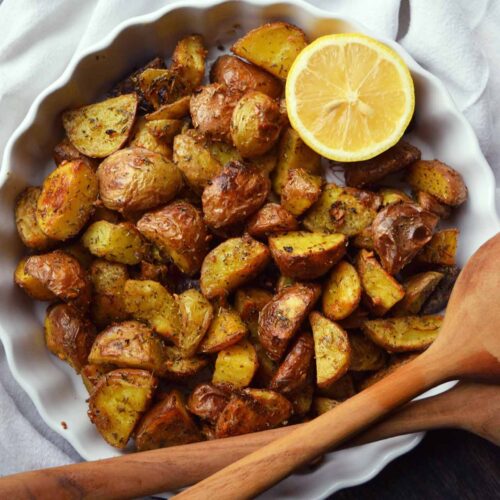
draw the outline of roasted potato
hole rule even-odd
[[[275,234],[278,234],[290,231],[294,231],[298,229],[298,223],[294,216],[279,204],[275,203],[267,203],[256,213],[252,216],[247,225],[246,230],[253,237],[259,239],[263,239]]]
[[[28,258],[25,267],[25,273],[30,276],[36,279],[59,299],[70,304],[82,311],[87,311],[91,297],[91,284],[85,271],[77,259],[60,250],[57,250],[52,252],[40,255],[35,255]]]
[[[458,240],[459,231],[455,228],[446,229],[436,232],[418,255],[416,259],[419,262],[449,266],[454,266],[455,262]]]
[[[70,141],[66,136],[65,138],[56,145],[53,150],[53,158],[57,166],[61,165],[65,161],[79,160],[86,161],[93,169],[97,168],[98,162],[97,160],[90,158],[86,156],[76,149],[74,145]]]
[[[216,312],[208,330],[199,348],[199,352],[208,353],[217,352],[239,342],[247,335],[248,329],[237,312],[233,309],[220,307]]]
[[[158,282],[146,280],[128,280],[125,284],[123,293],[125,308],[128,313],[135,319],[146,322],[159,334],[169,339],[176,345],[180,344],[181,326],[181,318],[178,305],[173,295]]]
[[[92,364],[111,364],[123,368],[139,368],[155,372],[161,372],[164,359],[163,345],[160,339],[153,334],[152,330],[142,323],[137,321],[126,321],[119,323],[115,323],[99,333],[93,344],[87,361]]]
[[[155,136],[147,125],[148,123],[144,117],[138,117],[131,134],[131,139],[128,144],[129,147],[135,147],[145,149],[160,154],[170,161],[173,157],[173,151],[171,144],[159,137]]]
[[[35,300],[44,301],[50,301],[55,300],[56,296],[39,280],[26,272],[25,268],[27,260],[27,258],[23,258],[18,264],[14,273],[14,282],[28,295]]]
[[[232,142],[235,146],[243,158],[253,158],[267,153],[276,143],[279,137],[282,126],[282,122],[281,115],[278,103],[273,99],[264,93],[257,91],[248,91],[237,103],[232,114],[230,126],[230,131]]]
[[[386,357],[384,351],[363,334],[358,332],[350,332],[348,336],[351,349],[351,356],[349,368],[352,371],[358,372],[378,370],[385,366]]]
[[[270,190],[270,181],[255,168],[238,162],[229,162],[222,170],[219,175],[212,179],[211,184],[205,187],[202,197],[202,202],[204,217],[207,224],[214,229],[220,229],[233,226],[242,222],[259,209],[266,200]]]
[[[249,91],[258,91],[263,93],[272,98],[277,98],[281,96],[283,88],[281,81],[265,71],[234,56],[228,55],[224,55],[217,58],[211,67],[210,76],[210,82],[224,84],[228,87],[240,92],[243,94]]]
[[[78,234],[87,222],[93,210],[93,205],[97,199],[98,191],[97,177],[93,169],[86,163],[80,160],[75,160],[62,164],[45,179],[37,201],[36,218],[39,229],[49,237],[58,240],[65,240]]]
[[[356,394],[353,378],[350,372],[347,373],[334,382],[328,386],[323,388],[319,388],[319,394],[322,396],[334,399],[334,400],[341,401],[348,399]]]
[[[189,397],[187,405],[189,411],[204,420],[207,420],[212,423],[215,424],[220,414],[229,401],[230,397],[229,393],[211,384],[206,383],[202,383],[193,390]]]
[[[412,276],[406,281],[403,284],[405,291],[405,295],[402,300],[398,302],[391,312],[391,315],[396,316],[401,316],[414,315],[418,314],[422,306],[434,290],[444,276],[443,273],[432,271],[428,271]]]
[[[358,306],[361,299],[362,288],[360,279],[356,270],[349,262],[342,260],[335,265],[330,274],[326,283],[322,299],[322,310],[324,315],[329,319],[336,321],[344,319],[351,315]]]
[[[294,279],[286,276],[280,275],[276,284],[275,290],[276,290],[277,294],[286,288],[293,285],[297,283],[297,280]]]
[[[286,233],[269,238],[269,248],[273,258],[283,275],[301,280],[314,279],[326,273],[336,263],[342,258],[346,250],[346,238],[343,234],[312,233],[300,231]]]
[[[79,311],[74,307],[68,304],[58,304],[48,308],[44,323],[45,342],[50,352],[69,364],[79,373],[87,361],[92,345],[96,336],[96,331],[94,325]]]
[[[166,346],[164,352],[166,357],[160,375],[168,379],[175,380],[182,380],[195,375],[208,365],[209,360],[205,357],[199,356],[184,357],[184,353],[177,347],[173,346]]]
[[[190,203],[180,200],[174,202],[155,211],[146,213],[137,223],[137,229],[148,239],[184,273],[191,276],[197,273],[200,269],[204,258],[208,251],[208,242],[209,236],[201,212]]]
[[[359,233],[352,239],[352,243],[354,247],[362,249],[370,250],[374,250],[374,246],[372,228],[371,226],[368,226]]]
[[[202,35],[192,35],[184,38],[179,41],[176,46],[172,56],[172,62],[171,69],[180,75],[182,79],[188,86],[189,90],[193,90],[201,84],[203,80],[205,72],[205,62],[207,54],[207,50],[204,46]]]
[[[308,43],[305,33],[296,26],[282,22],[271,22],[258,27],[250,31],[236,42],[230,49],[233,53],[264,69],[279,78],[286,79],[289,70],[297,55],[305,48]]]
[[[338,320],[339,324],[346,330],[359,329],[364,321],[368,319],[369,312],[361,303],[348,317],[343,320]]]
[[[47,250],[57,242],[42,231],[37,220],[37,206],[38,200],[42,191],[41,187],[29,187],[20,193],[16,200],[15,213],[15,218],[17,231],[21,240],[25,246],[31,249],[42,251]]]
[[[252,339],[257,339],[258,325],[258,317],[261,310],[273,297],[272,293],[264,289],[252,287],[246,287],[236,291],[234,303],[235,310],[236,310],[249,329]]]
[[[460,272],[460,268],[453,266],[441,266],[436,270],[444,275],[436,287],[422,307],[419,313],[427,315],[438,313],[443,310],[446,306],[456,280]]]
[[[260,342],[271,359],[276,361],[282,358],[288,344],[294,335],[300,328],[307,316],[314,306],[320,295],[321,291],[321,286],[314,284],[310,284],[298,283],[286,288],[274,296],[272,300],[267,303],[261,311],[259,315],[258,334]]]
[[[89,394],[92,393],[100,378],[107,373],[115,369],[112,365],[103,365],[87,364],[81,369],[80,373],[83,383]]]
[[[190,105],[190,110],[192,122],[194,126],[197,130],[211,139],[231,143],[231,138],[230,127],[232,115],[237,103],[241,97],[241,92],[228,88],[225,84],[214,83],[200,88],[191,96]]]
[[[135,427],[142,415],[148,408],[157,384],[156,378],[148,371],[136,369],[119,369],[109,372],[100,378],[89,399],[89,417],[105,440],[111,445],[121,449],[125,447]]]
[[[269,384],[269,388],[285,395],[285,396],[292,395],[304,389],[307,384],[310,371],[311,363],[314,357],[314,342],[312,336],[308,333],[302,333],[297,338],[287,355],[273,376]]]
[[[323,179],[319,176],[312,175],[302,168],[289,170],[288,179],[282,189],[281,196],[281,203],[283,207],[295,216],[300,216],[310,208],[319,198],[321,194],[321,187],[323,183]]]
[[[389,274],[396,274],[415,257],[418,252],[431,240],[433,232],[439,220],[435,214],[424,210],[419,206],[411,203],[400,203],[387,206],[377,214],[371,226],[374,248],[380,258],[383,267]]]
[[[424,350],[436,339],[443,320],[443,316],[405,316],[407,317],[391,318],[365,321],[362,328],[364,333],[375,343],[390,352],[399,352]]]
[[[377,215],[377,211],[381,200],[379,196],[374,193],[353,188],[349,188],[332,184],[326,184],[319,199],[306,214],[303,222],[305,227],[311,231],[320,231],[341,233],[347,236],[354,236],[370,225]]]
[[[91,158],[105,158],[119,149],[124,145],[128,138],[132,129],[138,105],[138,99],[135,93],[123,95],[64,112],[62,116],[63,126],[72,145],[81,153]]]
[[[168,267],[166,264],[158,263],[153,263],[145,261],[140,262],[140,270],[132,277],[135,279],[150,280],[154,281],[163,282],[167,280],[168,271]]]
[[[402,170],[421,158],[421,153],[419,149],[411,145],[404,140],[400,140],[396,145],[379,155],[369,160],[349,163],[344,166],[344,173],[346,185],[358,188],[375,184],[389,174]]]
[[[145,125],[146,129],[156,138],[167,143],[167,144],[171,145],[173,141],[174,137],[180,133],[184,127],[184,121],[177,119],[160,119],[156,120],[146,120]]]
[[[237,238],[232,238],[225,241],[212,250],[204,259],[201,270],[200,286],[203,294],[209,299],[227,295],[240,286],[244,284],[260,273],[269,262],[270,254],[266,246],[248,236]]]
[[[146,120],[173,119],[180,119],[185,117],[189,115],[190,95],[181,97],[172,103],[161,105],[157,110],[152,112],[145,115]]]
[[[365,301],[372,311],[377,315],[383,315],[405,296],[405,291],[401,284],[385,271],[371,252],[365,250],[361,250],[356,259],[356,266],[364,293]]]
[[[185,357],[190,357],[195,354],[199,345],[209,328],[214,316],[212,305],[197,289],[188,289],[176,297],[180,315],[181,323],[180,334],[178,340],[178,344],[181,351]]]
[[[284,397],[275,391],[247,388],[236,394],[233,394],[229,402],[221,412],[217,420],[215,432],[217,438],[227,437],[265,430],[276,427],[284,422],[291,416],[292,410],[292,404]]]
[[[82,241],[85,247],[94,255],[105,259],[112,262],[118,262],[123,264],[132,265],[138,264],[144,257],[148,248],[134,225],[128,222],[115,224],[102,220],[91,224],[82,236]]]
[[[339,405],[341,403],[338,401],[333,399],[322,397],[315,397],[313,401],[313,405],[314,411],[316,415],[321,415],[329,411]]]
[[[382,197],[382,206],[385,207],[392,204],[397,203],[411,203],[413,199],[403,191],[395,188],[386,187],[378,190],[378,194]]]
[[[390,361],[385,367],[380,369],[361,381],[358,385],[359,390],[363,390],[384,378],[397,369],[401,366],[413,360],[418,354],[402,354],[394,355],[394,354],[390,356]]]
[[[292,404],[293,412],[293,416],[296,418],[305,417],[310,411],[312,406],[314,395],[314,383],[312,377],[309,376],[310,380],[303,389],[287,397]]]
[[[434,196],[424,191],[417,190],[414,195],[416,201],[423,209],[433,213],[442,219],[446,219],[450,216],[451,212],[451,207],[445,204],[440,201]]]
[[[274,191],[277,195],[281,195],[282,190],[288,179],[289,171],[293,169],[301,168],[312,174],[321,174],[321,157],[304,143],[296,131],[289,126],[283,133],[280,139],[278,157],[278,162],[272,177],[272,186]]]
[[[212,383],[216,386],[227,387],[231,389],[239,389],[249,386],[258,367],[258,358],[254,347],[248,340],[244,339],[239,342],[223,349],[219,351],[215,363],[215,369],[212,379]]]
[[[413,189],[427,192],[439,200],[447,205],[456,206],[464,203],[467,198],[467,189],[461,175],[456,171],[447,165],[437,160],[427,161],[421,160],[412,164],[408,171],[407,180]]]
[[[314,339],[314,347],[316,362],[316,382],[319,388],[327,387],[340,378],[346,373],[349,368],[351,357],[351,350],[347,333],[337,324],[326,318],[317,312],[312,312],[309,317]]]
[[[108,208],[123,213],[130,213],[148,210],[169,202],[175,196],[182,186],[182,179],[181,174],[174,164],[161,155],[142,148],[133,147],[120,150],[107,158],[99,165],[97,172],[99,183],[99,194],[104,205]]]
[[[258,340],[256,335],[251,340],[255,348],[258,360],[258,368],[253,380],[253,384],[257,387],[262,388],[268,388],[271,381],[279,366],[279,363],[271,359],[264,348]]]
[[[154,109],[159,109],[164,105],[174,103],[184,96],[188,94],[190,90],[188,82],[185,81],[178,72],[172,69],[164,69],[148,68],[139,75],[137,79],[139,88],[145,101]]]

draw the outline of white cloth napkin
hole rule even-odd
[[[458,106],[466,115],[478,135],[483,151],[495,172],[498,187],[500,176],[500,35],[500,0],[309,0],[316,6],[353,17],[383,36],[396,39],[424,66],[444,82]],[[61,74],[71,60],[83,49],[100,40],[116,25],[126,19],[153,11],[164,6],[168,0],[131,1],[123,0],[5,0],[0,5],[0,114],[0,152],[4,149],[7,139],[22,120],[35,97]],[[0,344],[0,475],[77,461],[79,457],[65,441],[45,426],[28,397],[12,378],[7,366],[3,349]]]

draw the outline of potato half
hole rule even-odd
[[[244,338],[249,331],[237,312],[233,309],[220,307],[216,313],[206,334],[199,348],[200,352],[207,353],[217,352],[238,342]]]
[[[212,383],[217,386],[227,387],[233,389],[239,389],[249,386],[258,367],[258,358],[254,347],[248,340],[244,339],[243,340],[219,351],[215,363],[215,370],[212,379]]]

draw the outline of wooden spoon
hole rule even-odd
[[[335,408],[225,468],[178,495],[174,498],[233,500],[250,498],[267,489],[297,468],[308,463],[316,457],[337,446],[389,412],[430,388],[446,380],[458,378],[483,377],[491,380],[500,379],[500,233],[483,245],[471,258],[461,273],[454,287],[439,336],[429,349],[385,378],[356,395]]]
[[[191,485],[278,438],[290,433],[297,425],[278,429],[229,438],[139,453],[93,462],[88,462],[17,474],[0,479],[0,498],[36,499],[56,499],[96,498],[117,499],[143,496]],[[407,404],[388,419],[376,425],[346,444],[350,447],[408,433],[439,428],[460,428],[472,432],[500,445],[500,386],[462,382],[446,393]]]

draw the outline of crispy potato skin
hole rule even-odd
[[[273,360],[279,360],[283,355],[290,340],[298,330],[320,296],[321,288],[319,285],[298,283],[286,288],[274,296],[272,300],[268,302],[261,311],[259,315],[258,334],[260,342],[265,349],[269,357]]]
[[[280,80],[279,80],[267,72],[234,56],[228,55],[218,57],[212,66],[210,73],[210,79],[212,83],[219,83],[227,85],[227,87],[240,91],[242,94],[249,91],[258,91],[263,93],[272,98],[278,98],[282,94],[283,86]]]
[[[138,451],[142,451],[179,445],[193,443],[201,440],[201,434],[194,421],[187,411],[184,404],[181,393],[177,390],[173,390],[147,412],[139,423],[135,435],[135,442]]]
[[[51,238],[58,240],[65,240],[77,234],[84,227],[92,212],[94,203],[97,199],[98,191],[97,177],[93,169],[85,162],[81,160],[73,160],[73,161],[62,164],[45,179],[37,203],[36,217],[40,230]]]
[[[230,397],[230,394],[220,388],[208,383],[201,383],[192,392],[189,397],[187,405],[189,411],[197,416],[214,424],[215,424],[220,414],[229,401]]]
[[[383,207],[385,207],[393,203],[412,202],[412,198],[403,191],[402,190],[389,187],[385,187],[378,190],[378,193],[381,197],[381,203]]]
[[[254,168],[238,162],[229,162],[222,170],[203,191],[202,200],[204,219],[209,226],[216,229],[226,228],[242,222],[259,209],[266,200],[270,190],[270,182],[267,177]]]
[[[283,232],[293,231],[298,229],[298,223],[294,216],[279,204],[275,203],[267,203],[256,213],[252,216],[247,225],[246,230],[253,237],[259,239],[263,239],[275,234],[285,233]]]
[[[65,161],[79,160],[86,161],[92,168],[97,169],[98,163],[96,160],[84,155],[75,148],[67,137],[66,137],[61,141],[54,147],[53,154],[53,158],[57,166],[61,165]]]
[[[87,311],[91,297],[91,285],[86,272],[79,262],[73,257],[60,250],[57,250],[46,254],[32,256],[28,258],[25,268],[25,272],[38,280],[59,299],[72,305],[82,311]]]
[[[420,273],[411,277],[404,283],[405,291],[405,295],[401,301],[395,306],[391,313],[392,316],[402,316],[418,314],[423,304],[432,293],[445,274],[433,271],[428,272]]]
[[[319,198],[321,194],[321,188],[323,181],[321,177],[312,175],[302,168],[291,169],[288,174],[288,179],[281,192],[281,202],[284,208],[295,216],[300,216],[312,206]]]
[[[47,347],[51,352],[62,360],[68,362],[78,374],[87,361],[90,350],[96,336],[96,331],[94,325],[75,308],[67,304],[58,304],[48,309],[44,324],[45,340]]]
[[[81,369],[80,373],[83,382],[89,394],[91,394],[98,382],[101,377],[110,371],[116,369],[111,365],[101,365],[87,364]]]
[[[132,147],[118,151],[104,160],[99,166],[97,172],[99,183],[99,194],[104,205],[108,208],[123,213],[144,211],[169,202],[175,196],[182,186],[182,178],[180,172],[175,165],[160,154],[141,148]]]
[[[402,140],[385,152],[372,159],[364,161],[346,164],[344,173],[346,185],[358,188],[374,184],[381,180],[387,175],[406,168],[414,162],[420,160],[421,154],[419,149]]]
[[[155,211],[146,213],[137,223],[137,227],[142,234],[159,248],[161,252],[168,256],[181,271],[190,276],[196,274],[200,269],[204,258],[208,251],[208,244],[209,236],[201,212],[190,203],[180,200],[172,203]]]
[[[154,109],[160,109],[163,105],[172,103],[189,93],[189,85],[181,76],[178,72],[172,69],[152,68],[146,68],[137,78],[139,88],[142,95],[146,102]]]
[[[233,111],[230,126],[231,140],[243,158],[254,158],[262,155],[268,152],[276,143],[280,134],[282,126],[282,119],[279,106],[277,102],[262,92],[254,91],[249,91],[238,101]]]
[[[451,212],[451,207],[446,205],[438,200],[435,196],[424,191],[416,190],[415,197],[416,201],[423,209],[433,213],[442,219],[446,219],[450,216]]]
[[[176,46],[172,58],[172,70],[179,74],[188,85],[191,90],[199,86],[202,82],[205,71],[205,62],[207,54],[207,50],[204,46],[204,41],[202,35],[190,35],[180,40]]]
[[[308,333],[303,333],[298,336],[296,341],[270,381],[269,388],[285,395],[293,394],[301,390],[307,385],[310,368],[314,355],[314,342],[312,336]]]
[[[424,210],[417,205],[410,203],[391,204],[379,212],[372,224],[372,235],[375,249],[381,260],[384,269],[391,274],[395,274],[411,261],[420,250],[431,240],[433,231],[439,220],[435,214]]]
[[[436,269],[444,275],[434,290],[421,308],[420,313],[427,315],[438,313],[445,308],[451,294],[455,282],[460,272],[460,268],[453,266],[441,266]]]
[[[44,284],[34,277],[26,273],[25,266],[26,266],[27,258],[23,258],[18,264],[14,273],[14,282],[28,295],[35,300],[46,301],[54,300],[56,297]]]
[[[211,139],[231,143],[230,124],[234,108],[241,97],[241,92],[231,89],[224,84],[214,83],[209,85],[202,87],[193,94],[190,101],[190,111],[192,120],[194,127]]]

